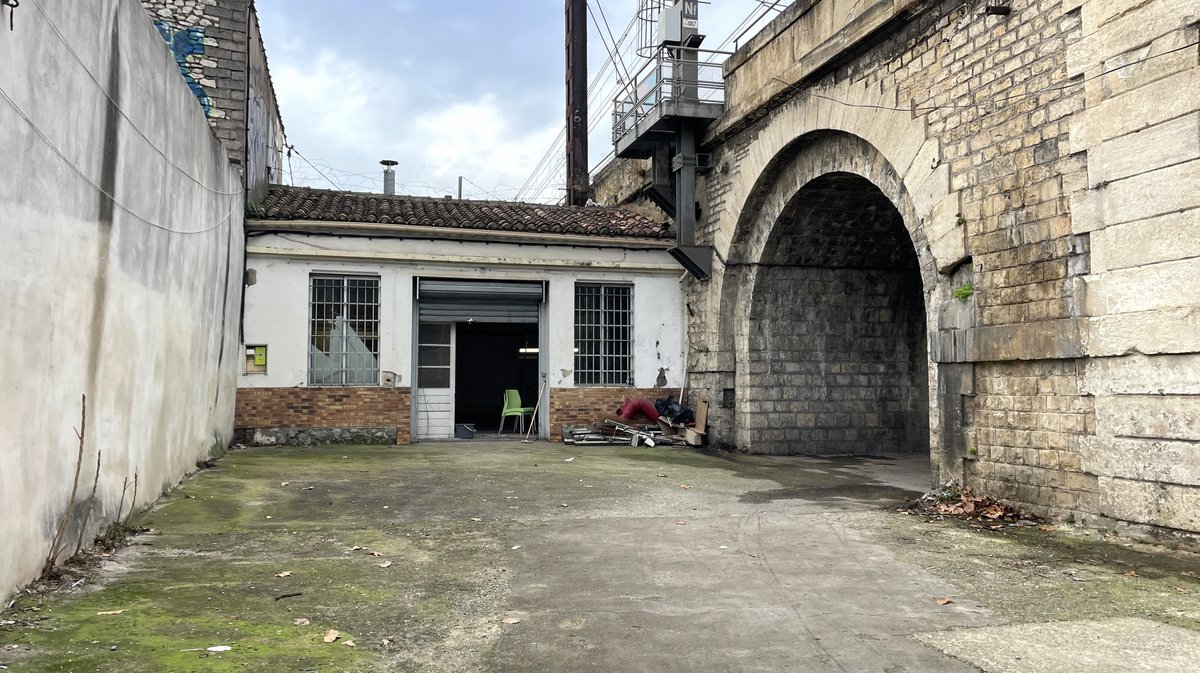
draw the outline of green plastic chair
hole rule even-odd
[[[527,413],[531,415],[535,412],[533,407],[523,407],[519,392],[515,389],[509,389],[504,391],[502,416],[500,426],[500,433],[503,433],[504,422],[508,417],[513,416],[517,417],[519,425],[519,432],[523,434],[525,432],[524,423],[524,417]]]

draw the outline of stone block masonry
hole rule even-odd
[[[249,0],[142,0],[142,4],[173,54],[182,75],[199,102],[215,134],[225,145],[230,162],[243,167],[244,181],[252,202],[265,196],[267,185],[281,182],[284,131],[268,68],[266,53],[253,3]]]
[[[741,394],[752,401],[744,405],[739,421],[744,429],[741,437],[762,453],[822,455],[877,455],[883,453],[928,453],[929,425],[924,318],[919,290],[904,272],[835,269],[771,268],[760,271],[760,290],[751,319],[748,370],[741,381]],[[894,288],[909,282],[908,301],[897,300]]]
[[[968,423],[974,438],[968,441],[965,462],[965,478],[982,492],[1020,504],[1025,509],[1060,517],[1071,515],[1096,517],[1099,513],[1099,484],[1096,476],[1083,471],[1082,441],[1095,434],[1094,398],[1080,395],[1079,384],[1080,362],[1071,360],[1010,363],[984,363],[975,366],[975,393],[970,405]]]
[[[305,441],[326,436],[332,441],[340,438],[349,443],[368,440],[373,434],[369,432],[341,433],[294,433],[280,432],[287,430],[357,430],[386,429],[397,445],[411,442],[411,389],[375,387],[292,387],[288,388],[238,388],[234,426],[242,437],[253,437],[256,431],[268,431],[261,435],[282,438],[270,443]]]
[[[793,203],[810,202],[804,185],[824,175],[858,175],[876,185],[898,211],[919,264],[929,340],[930,445],[936,481],[964,480],[982,494],[1010,499],[1033,510],[1101,525],[1145,525],[1164,535],[1200,533],[1200,346],[1200,224],[1200,5],[1190,0],[1038,0],[1014,4],[1008,16],[985,15],[981,3],[901,0],[795,2],[725,63],[727,113],[710,127],[701,146],[717,167],[698,184],[703,215],[697,241],[715,247],[719,262],[710,281],[689,283],[689,385],[715,396],[732,391],[737,403],[713,415],[711,438],[750,451],[827,451],[829,437],[858,429],[849,416],[832,415],[829,435],[805,432],[819,421],[793,403],[817,390],[849,395],[847,373],[828,366],[809,372],[803,357],[779,354],[817,350],[786,346],[824,325],[814,312],[773,305],[774,297],[787,294],[799,305],[838,306],[843,298],[829,286],[801,300],[802,276],[768,279],[769,291],[758,296],[764,262],[831,268],[870,237],[812,236],[779,257],[774,230],[798,225],[785,216]],[[834,232],[837,219],[825,213],[798,223],[813,232]],[[854,138],[862,148],[847,153],[835,138]],[[879,398],[873,414],[887,413],[887,400]]]
[[[172,51],[183,75],[204,109],[210,124],[227,149],[230,160],[239,166],[243,161],[243,145],[245,133],[247,52],[250,0],[142,0],[142,4]]]

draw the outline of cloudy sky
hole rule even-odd
[[[256,4],[289,143],[299,151],[291,160],[291,179],[296,185],[380,192],[382,185],[380,158],[397,159],[397,192],[433,196],[456,193],[459,175],[464,175],[464,197],[553,202],[563,197],[564,163],[560,134],[564,125],[564,0],[360,0],[336,4],[323,0],[257,0]],[[701,7],[701,32],[709,36],[703,46],[714,49],[728,37],[745,29],[747,19],[763,17],[758,26],[777,14],[773,0],[715,0]],[[614,37],[619,40],[636,12],[638,0],[588,0],[602,29],[605,16]],[[611,101],[616,68],[603,68],[609,52],[589,19],[589,79],[607,69],[607,74],[596,86],[598,100]],[[592,108],[595,127],[590,136],[590,163],[597,166],[611,150],[611,124],[604,110]],[[623,44],[625,68],[635,70],[634,30]]]

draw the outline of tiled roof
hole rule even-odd
[[[511,202],[459,200],[327,190],[276,185],[271,187],[267,197],[250,217],[261,220],[296,220],[403,225],[548,234],[563,234],[652,239],[668,239],[674,236],[669,224],[660,223],[628,209],[619,207],[571,207]]]

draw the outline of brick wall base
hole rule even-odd
[[[550,441],[562,441],[562,425],[578,425],[616,418],[616,411],[629,399],[638,397],[652,400],[665,399],[668,395],[678,397],[678,388],[585,387],[576,388],[551,388],[549,397],[550,417]]]
[[[411,442],[411,388],[361,387],[292,387],[288,388],[238,388],[236,398],[235,429],[241,431],[267,429],[395,428],[395,443],[404,444]]]

